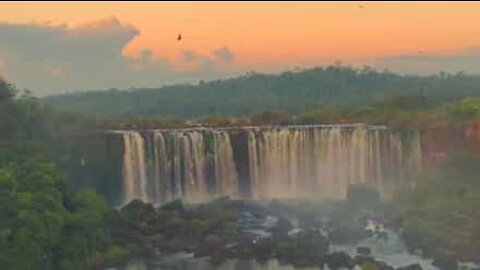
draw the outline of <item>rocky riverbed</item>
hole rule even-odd
[[[92,267],[98,269],[158,269],[183,269],[187,270],[230,269],[260,270],[267,269],[284,270],[296,268],[320,269],[349,269],[360,268],[366,270],[434,270],[439,268],[443,270],[458,270],[457,261],[435,262],[410,253],[397,232],[385,224],[389,223],[381,205],[374,206],[369,209],[350,206],[344,202],[319,203],[309,202],[253,202],[221,198],[214,201],[198,205],[185,205],[180,201],[174,201],[158,208],[140,201],[133,201],[121,209],[112,211],[107,218],[109,233],[114,245],[124,252]]]

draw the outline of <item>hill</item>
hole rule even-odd
[[[204,82],[194,85],[185,84],[157,88],[121,90],[115,89],[56,95],[44,98],[43,102],[53,105],[57,110],[86,113],[94,112],[98,115],[111,116],[156,116],[195,117],[209,115],[245,116],[265,111],[278,111],[294,114],[299,114],[314,108],[325,107],[340,109],[349,109],[387,100],[396,97],[410,94],[423,95],[435,103],[442,103],[469,96],[480,96],[480,76],[467,75],[462,73],[454,74],[441,74],[429,76],[420,76],[402,75],[384,71],[380,72],[367,67],[362,69],[354,69],[349,67],[332,66],[324,68],[321,67],[294,72],[286,72],[274,75],[252,73],[232,79]]]

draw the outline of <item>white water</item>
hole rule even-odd
[[[235,197],[246,196],[239,193],[241,185],[249,187],[249,196],[255,199],[288,198],[344,198],[349,185],[359,183],[366,183],[375,187],[387,196],[393,187],[421,169],[421,148],[419,135],[415,135],[407,142],[403,142],[399,135],[383,127],[359,125],[332,125],[330,126],[301,126],[269,128],[219,129],[151,130],[140,133],[135,131],[121,131],[124,142],[123,193],[124,203],[136,198],[155,203],[160,203],[177,198],[181,198],[191,202],[203,201],[224,195]],[[240,132],[248,138],[241,149],[234,149],[232,142]],[[243,164],[236,164],[234,153],[244,152],[249,160]],[[248,172],[248,179],[239,179],[238,172],[241,167]]]

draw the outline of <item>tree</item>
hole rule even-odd
[[[466,98],[458,101],[449,106],[449,114],[453,119],[454,120],[465,120],[470,119],[474,117],[480,117],[480,98]]]
[[[0,103],[2,103],[11,100],[16,95],[16,91],[13,85],[0,78]]]
[[[303,115],[300,119],[300,123],[305,124],[329,124],[338,123],[342,121],[342,116],[337,112],[333,110],[326,108],[319,108],[321,109],[317,109],[309,111]]]
[[[102,245],[102,223],[104,208],[104,203],[96,193],[90,192],[68,192],[64,174],[56,168],[52,162],[40,157],[36,150],[32,150],[32,154],[28,156],[28,152],[24,147],[18,155],[12,148],[9,153],[3,153],[4,159],[0,164],[0,269],[81,269]]]

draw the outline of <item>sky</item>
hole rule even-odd
[[[0,2],[0,76],[14,83],[20,88],[27,88],[39,95],[98,89],[152,87],[180,83],[193,83],[203,80],[223,79],[251,72],[274,73],[340,63],[357,67],[368,65],[382,70],[386,68],[400,73],[429,74],[441,71],[454,72],[480,73],[480,2],[373,2],[363,1],[341,2],[294,2]],[[179,42],[176,37],[181,33],[182,38]]]

